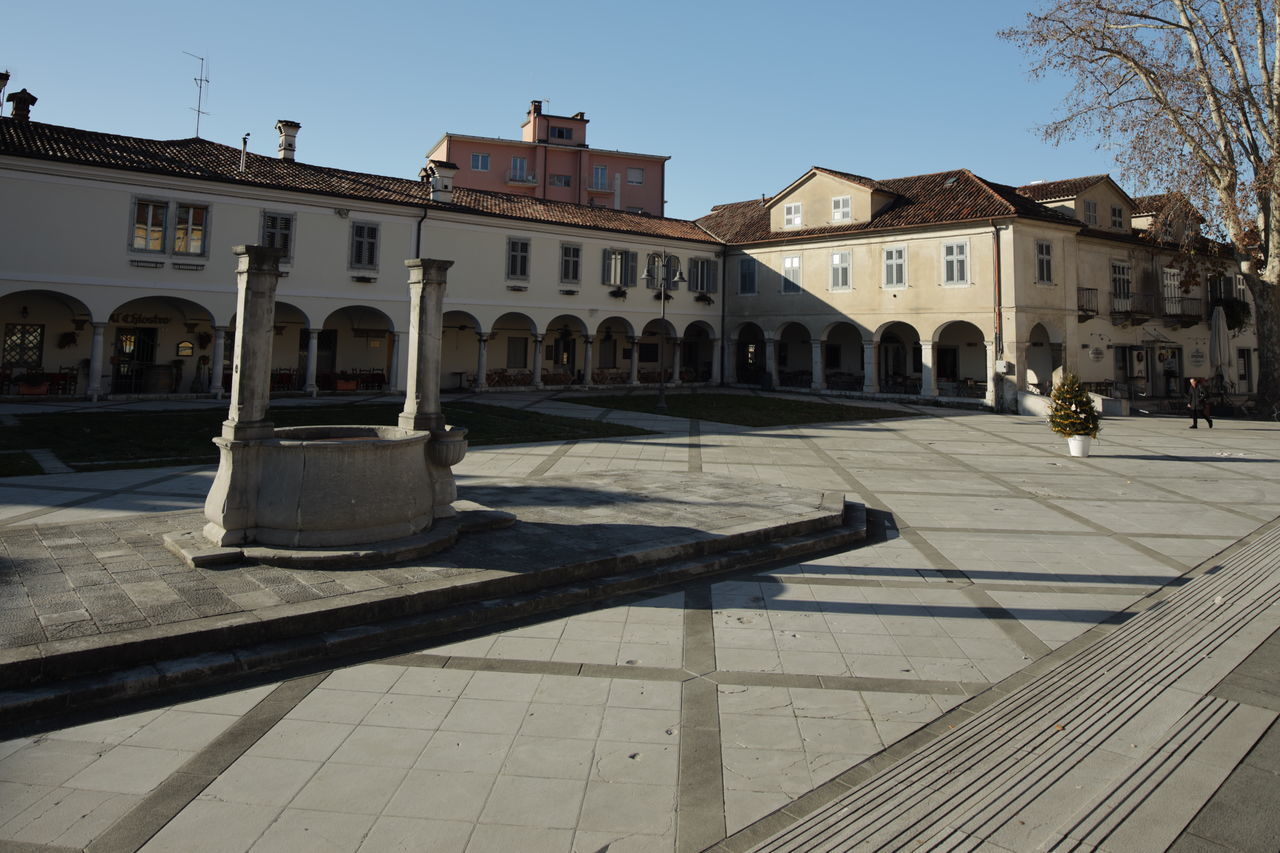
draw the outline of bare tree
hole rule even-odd
[[[1045,138],[1055,142],[1083,135],[1097,135],[1114,151],[1126,179],[1141,192],[1180,194],[1205,214],[1206,236],[1230,243],[1252,296],[1259,351],[1258,397],[1270,402],[1280,400],[1280,223],[1277,219],[1280,185],[1276,147],[1280,132],[1280,53],[1277,49],[1278,0],[1049,0],[1042,12],[1029,13],[1024,27],[1007,29],[999,35],[1019,45],[1032,60],[1032,75],[1064,74],[1075,82],[1056,119],[1045,127]]]

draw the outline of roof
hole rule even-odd
[[[1034,183],[1017,187],[1018,192],[1037,202],[1043,202],[1073,198],[1093,186],[1105,180],[1110,180],[1110,176],[1106,174]]]
[[[884,192],[892,192],[881,183],[873,179],[863,176],[819,166],[813,166],[811,170],[827,174],[865,187],[874,190]]]
[[[1076,220],[1028,199],[1012,187],[987,181],[965,169],[932,174],[876,181],[876,188],[898,197],[868,222],[777,231],[771,229],[768,205],[771,199],[759,199],[718,206],[696,222],[727,243],[748,243],[809,237],[864,233],[870,231],[928,226],[1014,216],[1078,226]]]
[[[455,189],[451,204],[430,201],[430,185],[421,181],[348,171],[250,153],[244,154],[246,170],[240,171],[241,149],[202,139],[155,140],[94,132],[47,124],[0,118],[0,155],[4,155],[195,179],[223,184],[301,192],[333,197],[416,206],[613,231],[646,236],[716,242],[694,222],[488,191]]]

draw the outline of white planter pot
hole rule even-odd
[[[1070,455],[1074,457],[1088,457],[1091,443],[1091,437],[1086,435],[1070,435],[1067,439]]]

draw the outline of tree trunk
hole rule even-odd
[[[1280,402],[1280,285],[1259,282],[1259,286],[1254,288],[1254,320],[1258,350],[1258,370],[1257,395],[1261,404],[1265,404],[1268,409],[1274,402]]]

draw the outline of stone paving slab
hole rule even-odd
[[[492,600],[608,578],[634,588],[669,581],[671,572],[704,572],[784,556],[849,544],[864,532],[846,525],[844,493],[769,487],[743,492],[739,484],[715,477],[636,472],[594,477],[541,477],[535,482],[492,481],[464,486],[463,494],[518,517],[517,525],[472,536],[427,560],[363,569],[323,570],[260,565],[191,567],[162,546],[165,533],[193,525],[199,514],[173,513],[86,524],[26,528],[0,532],[0,550],[6,581],[0,613],[0,683],[12,708],[32,708],[56,699],[40,683],[201,654],[184,677],[268,664],[273,656],[295,660],[302,652],[262,645],[307,635],[321,635],[317,654],[334,645],[334,632],[380,620],[399,620],[483,600],[491,615],[513,616],[522,606],[518,601],[500,607]],[[82,689],[93,696],[153,687],[166,676],[147,669],[135,675],[134,686],[97,684]],[[242,646],[254,647],[249,658],[215,654]],[[349,645],[371,631],[339,637]],[[593,594],[576,585],[572,595]]]

